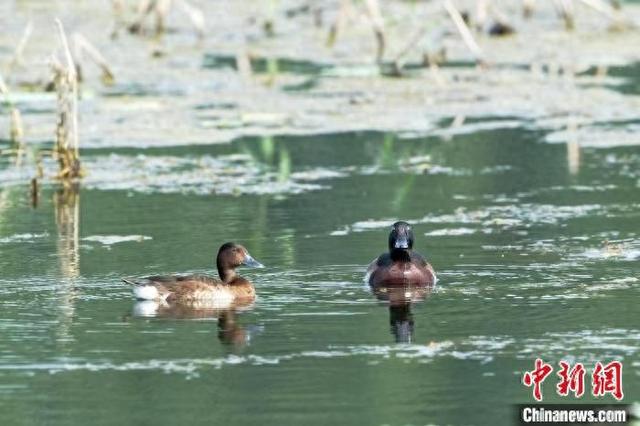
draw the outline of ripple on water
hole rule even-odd
[[[15,243],[31,243],[37,240],[45,238],[50,235],[46,232],[41,233],[29,233],[15,234],[8,236],[4,237],[0,237],[0,244]]]
[[[519,338],[505,335],[496,336],[474,335],[464,338],[419,344],[381,345],[330,345],[322,349],[310,350],[281,354],[270,354],[229,355],[222,357],[207,358],[151,359],[118,363],[107,361],[87,361],[80,358],[70,358],[54,360],[47,362],[25,363],[5,362],[0,365],[0,371],[7,372],[14,371],[43,372],[54,374],[77,371],[87,371],[91,372],[156,370],[166,373],[184,374],[188,377],[196,377],[209,368],[217,369],[242,365],[262,366],[279,364],[300,359],[361,358],[366,364],[397,360],[421,363],[429,363],[441,358],[451,358],[486,363],[493,362],[496,358],[506,356],[529,360],[533,355],[553,359],[565,359],[571,361],[572,357],[583,362],[595,362],[603,356],[614,358],[633,355],[638,352],[637,341],[640,337],[640,331],[633,329],[610,329],[608,330],[586,330],[559,333],[555,332],[544,333],[538,337]]]

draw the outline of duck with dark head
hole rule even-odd
[[[412,303],[421,301],[429,296],[436,282],[436,275],[431,265],[418,253],[413,251],[414,239],[413,230],[407,222],[400,221],[393,224],[388,239],[388,252],[382,254],[369,265],[365,279],[370,284],[373,294],[377,299],[388,303],[390,319],[390,329],[396,343],[411,343],[413,339],[414,321],[411,309]]]
[[[436,285],[436,276],[433,267],[418,253],[413,251],[414,239],[413,230],[407,222],[400,221],[393,224],[388,238],[388,252],[382,254],[369,265],[366,276],[366,281],[374,288],[381,286],[387,287],[392,286],[405,286],[409,285],[420,287]]]
[[[166,304],[188,304],[205,305],[210,309],[224,309],[238,304],[243,305],[252,303],[255,298],[255,290],[253,284],[236,273],[237,267],[244,266],[262,268],[263,266],[252,257],[244,247],[238,244],[229,242],[222,245],[217,254],[216,263],[220,279],[205,275],[167,276],[151,276],[140,279],[123,279],[123,281],[133,286],[133,293],[137,300],[153,301]]]

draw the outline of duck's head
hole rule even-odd
[[[407,251],[412,249],[414,241],[414,237],[413,232],[410,225],[406,222],[402,221],[398,221],[392,225],[392,228],[389,237],[388,243],[390,252],[399,251]]]
[[[229,242],[222,245],[218,251],[217,260],[217,267],[221,278],[225,281],[231,271],[241,266],[245,266],[257,268],[265,267],[253,258],[249,253],[247,249],[241,245],[231,242]]]

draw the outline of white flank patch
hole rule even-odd
[[[141,300],[159,300],[159,293],[156,287],[149,285],[145,285],[143,286],[134,286],[133,293],[136,299]]]
[[[215,293],[215,294],[212,300],[212,304],[214,308],[220,309],[224,309],[230,307],[234,300],[234,295],[230,292],[227,291],[223,292]]]

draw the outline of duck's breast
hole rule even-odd
[[[410,261],[392,261],[389,259],[380,259],[377,263],[370,268],[369,283],[374,286],[385,285],[383,286],[406,285],[433,285],[435,282],[435,274],[431,265],[424,261],[420,261],[413,259]]]
[[[234,295],[235,300],[238,302],[249,302],[254,300],[256,296],[255,288],[252,283],[245,279],[240,277],[238,277],[232,281],[229,285],[229,289]]]

